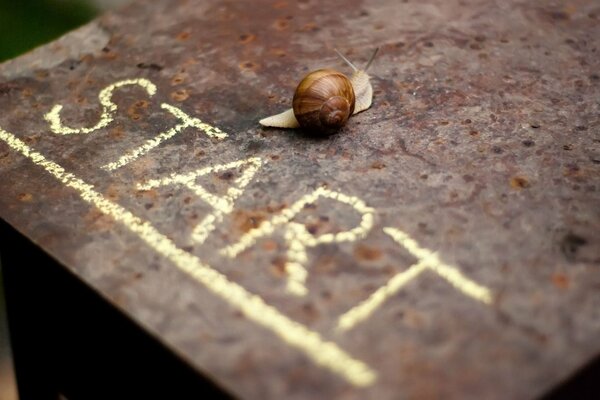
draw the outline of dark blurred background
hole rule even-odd
[[[124,4],[129,0],[0,0],[0,62],[11,59],[36,47],[52,41],[67,32],[86,23],[105,10]],[[15,384],[5,311],[2,268],[0,263],[0,400],[17,400],[18,396]]]
[[[99,13],[107,9],[116,7],[126,2],[126,0],[0,0],[0,62],[13,58],[35,47],[53,40],[66,32],[79,26],[94,18]]]

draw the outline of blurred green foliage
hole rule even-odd
[[[83,24],[90,20],[97,14],[97,10],[85,0],[0,0],[0,61],[12,58],[42,44],[46,43],[60,36],[66,32]]]

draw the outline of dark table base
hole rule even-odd
[[[0,251],[4,273],[7,308],[18,386],[21,400],[56,399],[60,393],[70,400],[78,399],[157,398],[169,399],[196,398],[225,399],[230,397],[211,382],[198,374],[166,348],[51,258],[5,223],[0,221]]]

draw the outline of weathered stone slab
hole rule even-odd
[[[529,1],[435,1],[429,2],[365,1],[239,2],[165,1],[137,2],[31,54],[0,66],[0,215],[201,372],[240,397],[268,399],[533,398],[542,395],[599,354],[600,348],[600,165],[600,5],[594,1],[557,2]],[[376,46],[382,48],[370,71],[375,91],[372,108],[353,117],[337,135],[319,138],[304,132],[260,128],[258,119],[289,107],[295,86],[307,71],[327,66],[351,73],[333,51],[336,47],[361,66]]]

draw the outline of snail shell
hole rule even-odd
[[[294,115],[300,125],[305,128],[322,131],[333,129],[338,129],[343,126],[354,111],[355,105],[355,95],[353,87],[349,79],[343,74],[331,69],[320,69],[309,74],[300,82],[295,92],[293,100],[293,107]]]
[[[298,86],[293,102],[294,107],[283,112],[263,119],[258,122],[265,127],[290,128],[297,128],[301,126],[311,129],[315,128],[322,131],[327,124],[322,124],[320,117],[318,123],[314,126],[315,121],[314,114],[306,125],[304,121],[305,116],[300,116],[305,109],[299,110],[299,99],[297,104],[296,98],[303,92],[302,87],[308,87],[308,84],[304,82],[309,79],[314,83],[319,80],[313,78],[313,74],[325,74],[332,79],[331,82],[341,86],[335,90],[340,90],[348,93],[347,84],[348,80],[354,93],[354,105],[350,109],[348,116],[367,110],[372,105],[373,90],[370,82],[370,78],[366,71],[375,57],[378,49],[376,49],[363,71],[357,68],[341,54],[338,52],[340,56],[354,71],[349,79],[342,74],[334,70],[328,69],[314,71],[305,77]],[[340,106],[340,99],[335,99],[324,108],[327,109],[333,109]],[[340,127],[345,123],[348,118],[340,118],[341,124],[336,127]],[[312,105],[313,111],[316,106]],[[340,76],[346,79],[337,78]],[[327,83],[323,86],[330,86]],[[345,98],[349,100],[348,97],[340,96]],[[333,93],[337,93],[334,89]]]

